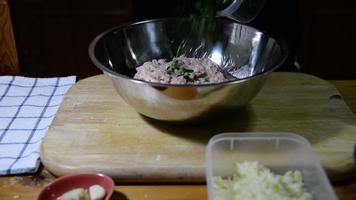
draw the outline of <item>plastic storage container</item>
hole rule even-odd
[[[313,195],[314,200],[335,200],[337,198],[324,171],[309,142],[301,136],[289,133],[222,133],[211,138],[206,148],[206,175],[208,187],[208,192],[209,200],[213,200],[215,196],[215,191],[212,180],[213,176],[231,177],[234,169],[233,163],[237,162],[250,161],[258,161],[272,170],[276,174],[283,174],[289,170],[298,170],[301,172],[306,190]]]

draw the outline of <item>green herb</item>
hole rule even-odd
[[[234,0],[182,0],[176,9],[178,16],[186,18],[187,16],[189,20],[188,24],[184,21],[179,25],[178,23],[177,33],[176,31],[177,37],[183,37],[184,38],[180,44],[178,44],[178,48],[174,55],[178,57],[182,55],[197,56],[201,56],[204,52],[208,52],[210,48],[214,42],[216,26],[216,12],[227,7]],[[193,51],[198,49],[198,47],[204,47],[198,50],[198,54]]]
[[[191,33],[196,36],[201,37],[208,37],[212,36],[212,35],[215,30],[215,15],[217,7],[217,1],[215,0],[195,0],[192,7],[192,11],[190,15],[190,18],[192,22],[191,29]]]
[[[176,77],[182,76],[188,81],[193,80],[194,78],[194,70],[186,68],[186,67],[182,61],[175,59],[174,58],[171,65],[167,67],[166,71],[169,75],[173,75],[178,76]]]

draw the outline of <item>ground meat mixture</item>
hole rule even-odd
[[[155,60],[155,59],[149,62],[145,62],[142,66],[136,68],[137,72],[133,78],[151,82],[165,83],[168,84],[206,84],[222,82],[230,80],[219,70],[218,65],[209,59],[203,58],[196,58],[178,57],[169,62],[163,59]]]

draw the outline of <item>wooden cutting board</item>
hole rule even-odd
[[[252,131],[283,132],[290,132],[300,134],[310,141],[321,160],[323,165],[332,179],[342,179],[355,175],[354,151],[356,139],[356,119],[334,86],[327,82],[316,77],[299,73],[280,73],[273,73],[262,90],[244,111],[226,119],[210,121],[199,125],[174,125],[146,118],[136,113],[134,109],[124,102],[116,92],[109,79],[102,75],[91,77],[80,81],[73,86],[65,98],[57,115],[42,144],[41,159],[46,168],[58,176],[81,171],[98,171],[109,175],[122,181],[146,180],[151,181],[200,181],[205,179],[204,158],[205,145],[213,135],[224,132],[248,132]]]

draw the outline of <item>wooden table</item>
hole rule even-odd
[[[19,67],[17,53],[15,39],[13,31],[11,19],[10,14],[10,10],[8,2],[8,0],[0,0],[0,37],[1,35],[0,44],[0,75],[19,75],[20,73],[20,69]]]
[[[121,200],[137,200],[142,199],[163,200],[170,200],[207,199],[207,195],[205,183],[185,184],[180,184],[176,183],[172,185],[170,182],[166,184],[162,183],[157,184],[151,183],[149,184],[139,183],[134,184],[116,185],[114,194],[112,199]],[[38,173],[33,175],[13,176],[6,176],[0,177],[0,200],[21,199],[25,200],[35,199],[36,195],[39,191],[41,187],[55,178],[54,176],[50,174],[47,170],[42,168]],[[334,81],[329,81],[337,87],[352,111],[356,114],[356,80],[338,80]],[[333,183],[336,192],[340,200],[349,200],[356,199],[356,180],[349,180],[344,182]]]

